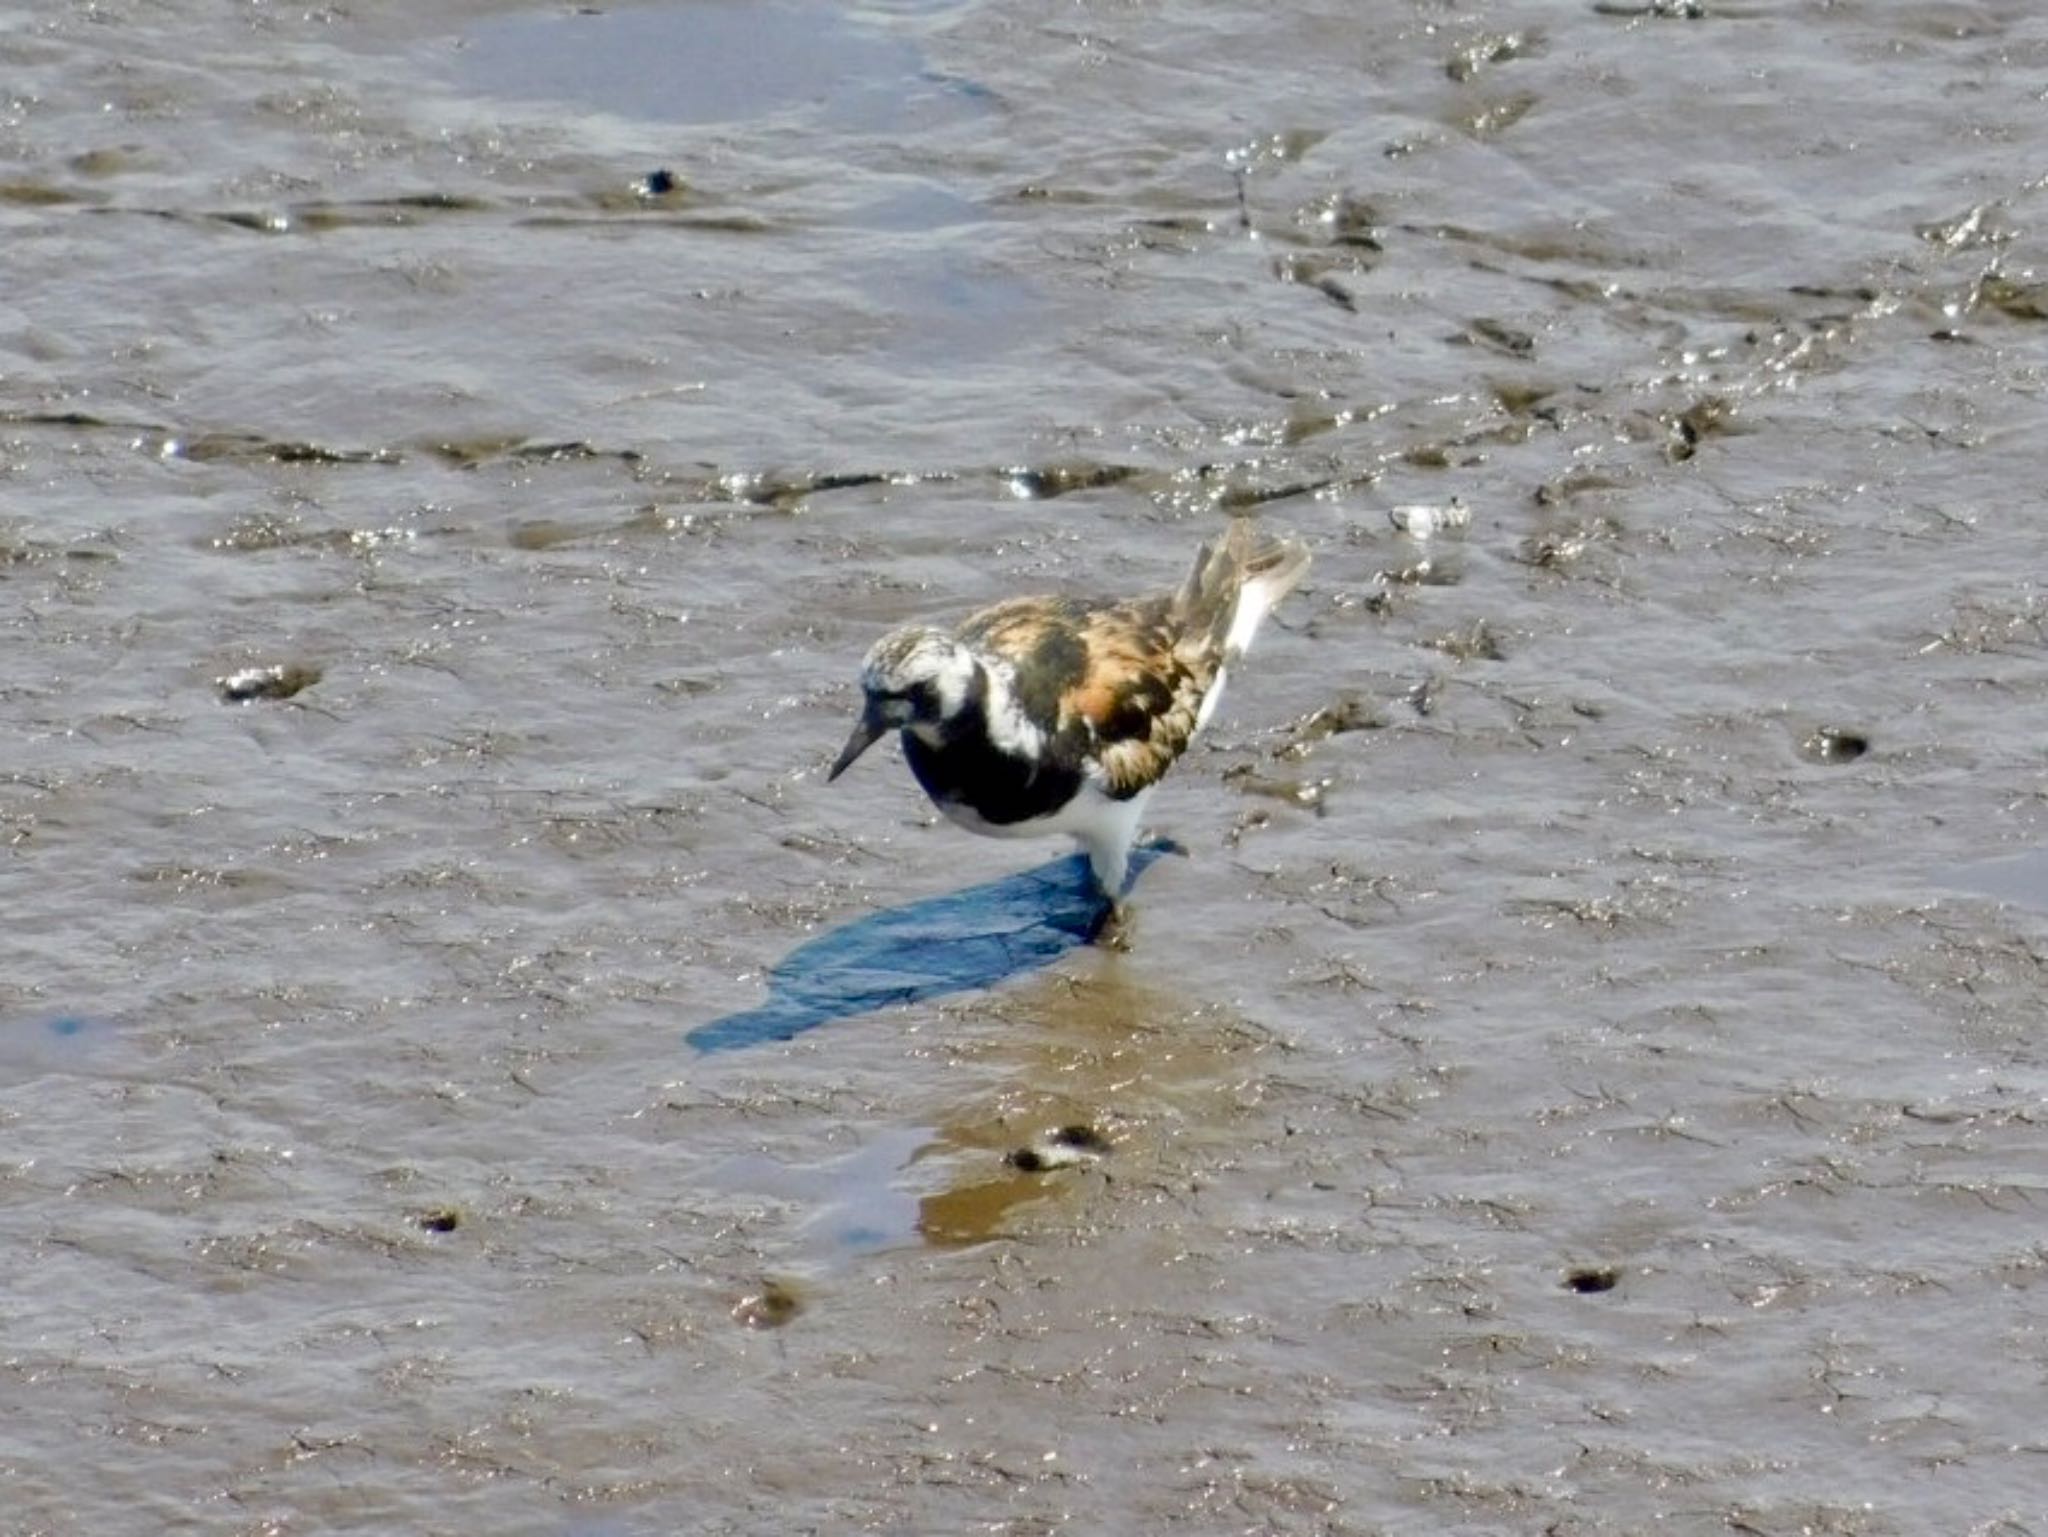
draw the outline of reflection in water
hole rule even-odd
[[[1073,855],[982,885],[875,913],[833,929],[798,948],[769,972],[770,999],[762,1006],[718,1019],[687,1032],[685,1041],[700,1052],[732,1050],[791,1037],[834,1019],[979,988],[1043,966],[1092,937],[1103,908],[1083,856]],[[1171,845],[1156,843],[1132,851],[1132,882]]]
[[[962,1183],[926,1197],[921,1203],[919,1230],[926,1243],[941,1247],[957,1247],[983,1242],[1005,1235],[1010,1214],[1021,1205],[1047,1197],[1051,1190],[1042,1178],[1012,1171],[1005,1176]]]
[[[1102,1188],[1104,1180],[1151,1166],[1159,1155],[1153,1128],[1170,1127],[1171,1161],[1210,1159],[1235,1133],[1225,1111],[1248,1054],[1265,1042],[1231,1013],[1200,1007],[1110,965],[1079,978],[1041,971],[1035,981],[975,1000],[969,1014],[1001,1025],[984,1033],[995,1074],[929,1123],[877,1130],[853,1153],[817,1164],[789,1164],[763,1154],[743,1154],[707,1171],[705,1184],[788,1201],[806,1210],[798,1230],[806,1261],[827,1266],[917,1241],[940,1247],[966,1246],[1011,1236],[1020,1210]],[[778,971],[810,973],[813,950],[827,953],[823,972],[899,980],[908,956],[927,969],[943,971],[950,944],[974,965],[1018,942],[1015,905],[1026,904],[1047,947],[1024,962],[1039,965],[1079,941],[1075,934],[1092,915],[1093,892],[1079,857],[847,925],[798,950]],[[716,1043],[745,1044],[754,1020],[804,1004],[779,1002],[703,1027]],[[1140,869],[1165,850],[1154,844],[1133,855]],[[911,937],[951,927],[963,934],[927,942]]]
[[[1019,1206],[1049,1196],[1059,1185],[989,1154],[989,1138],[999,1141],[1002,1133],[992,1126],[936,1132],[923,1127],[885,1129],[850,1155],[816,1164],[787,1164],[762,1154],[747,1154],[725,1161],[702,1176],[707,1186],[785,1201],[807,1210],[798,1227],[799,1269],[830,1268],[849,1260],[920,1241],[939,1246],[962,1246],[1005,1236],[1009,1214]],[[775,1286],[786,1291],[795,1284],[784,1278],[743,1300],[734,1316],[753,1327],[777,1326],[789,1320],[771,1299]],[[966,1153],[943,1188],[918,1190],[907,1172],[922,1161],[948,1151]]]
[[[954,1247],[1009,1236],[1019,1211],[1047,1201],[1088,1200],[1111,1180],[1142,1178],[1164,1165],[1201,1164],[1225,1155],[1237,1133],[1227,1108],[1246,1053],[1258,1050],[1264,1039],[1230,1014],[1191,1005],[1175,991],[1150,985],[1121,967],[1106,967],[1078,980],[1053,974],[985,1001],[988,1012],[1009,1027],[988,1034],[1001,1079],[940,1117],[933,1147],[922,1156],[951,1153],[957,1172],[947,1187],[920,1202],[919,1231],[927,1244]]]
[[[919,1228],[919,1196],[901,1186],[902,1174],[933,1142],[933,1134],[926,1128],[899,1128],[884,1131],[850,1155],[816,1165],[789,1165],[760,1154],[742,1155],[707,1172],[706,1185],[784,1200],[813,1208],[802,1226],[806,1245],[830,1259],[880,1250],[913,1240]]]

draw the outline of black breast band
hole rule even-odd
[[[1013,756],[990,743],[985,720],[978,708],[967,711],[950,724],[945,745],[935,748],[909,730],[902,733],[905,756],[916,778],[933,800],[943,805],[965,804],[990,824],[1011,825],[1055,812],[1077,793],[1084,777],[1073,764]]]

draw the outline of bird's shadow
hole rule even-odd
[[[876,912],[830,930],[791,952],[769,972],[769,999],[758,1007],[722,1017],[686,1032],[685,1043],[702,1053],[728,1051],[790,1038],[828,1022],[886,1007],[989,986],[1048,964],[1069,950],[1089,942],[1100,928],[1106,906],[1083,856],[1077,854],[970,888]],[[1166,839],[1133,848],[1125,891],[1163,853],[1185,851]]]

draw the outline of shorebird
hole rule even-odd
[[[1124,600],[1037,596],[1005,600],[972,615],[951,632],[927,625],[900,627],[876,641],[862,665],[863,712],[827,777],[834,781],[883,735],[897,729],[913,774],[942,814],[971,831],[1000,838],[1066,832],[1082,846],[1106,904],[1101,927],[1112,940],[1121,937],[1129,856],[1150,792],[1216,710],[1227,676],[1267,615],[1299,583],[1311,559],[1303,544],[1283,537],[1256,543],[1250,521],[1237,519],[1223,536],[1203,546],[1187,579],[1175,591]]]

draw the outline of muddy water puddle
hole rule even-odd
[[[581,111],[676,124],[738,123],[782,113],[800,112],[828,133],[911,133],[986,114],[988,92],[965,79],[947,79],[934,70],[911,29],[918,20],[947,7],[927,5],[864,14],[836,5],[692,0],[686,4],[646,4],[500,17],[475,24],[463,37],[457,87],[466,94],[533,98]]]
[[[0,849],[0,1276],[10,1532],[983,1530],[2018,1533],[2038,1525],[2043,932],[2037,408],[2043,364],[2034,8],[1523,7],[626,5],[595,12],[475,0],[428,14],[117,4],[39,15],[0,35],[0,218],[12,279],[0,326]],[[1024,591],[1166,588],[1228,514],[1303,536],[1317,562],[1153,811],[1186,854],[1146,871],[1128,955],[1075,944],[1052,893],[1003,916],[1060,848],[976,841],[934,820],[897,760],[825,788],[875,635]]]

